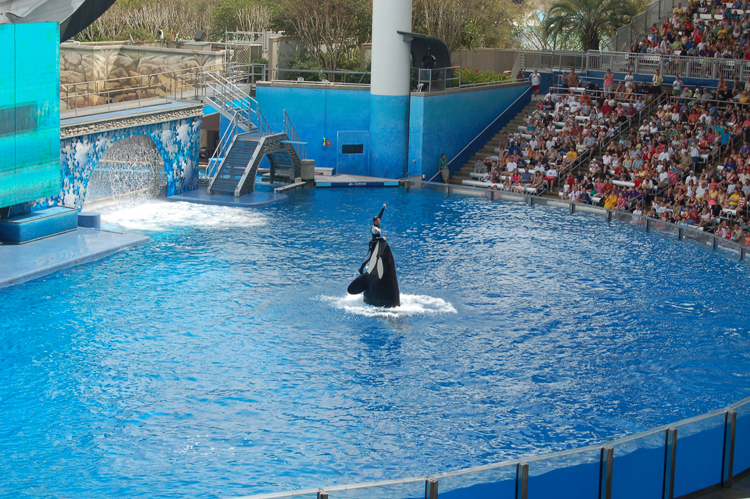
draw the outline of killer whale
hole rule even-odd
[[[356,278],[349,286],[347,290],[349,294],[357,294],[364,293],[364,302],[373,306],[389,308],[400,306],[400,296],[394,259],[389,244],[383,239],[373,239],[370,244],[369,261],[367,271]]]

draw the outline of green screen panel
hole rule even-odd
[[[0,117],[4,121],[0,128],[0,208],[60,194],[60,149],[59,100],[59,29],[57,23],[34,23],[32,24],[0,25],[0,44],[14,49],[2,51],[0,59],[4,72],[12,73],[12,78],[3,78],[0,82]]]

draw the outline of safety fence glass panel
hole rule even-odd
[[[510,465],[497,468],[480,470],[475,472],[440,476],[436,477],[439,485],[439,499],[482,499],[486,498],[501,499],[514,499],[516,483],[516,465]]]
[[[591,448],[568,454],[558,454],[547,458],[529,461],[528,499],[545,499],[553,497],[557,499],[597,499],[599,495],[599,487],[601,448],[589,449]]]
[[[750,469],[750,399],[746,399],[733,405],[728,408],[737,411],[733,472],[735,476],[744,471]]]
[[[487,198],[491,196],[492,191],[489,189],[485,190],[481,189],[476,189],[468,187],[454,186],[450,186],[450,193],[453,194],[453,193],[467,196]]]
[[[444,184],[436,183],[432,182],[408,181],[407,186],[411,189],[419,189],[426,192],[431,192],[440,193],[444,195],[448,192],[448,186]]]
[[[582,204],[578,204],[575,208],[576,213],[589,213],[601,216],[606,216],[606,212],[604,212],[601,208],[589,205]]]
[[[712,247],[713,237],[711,234],[701,231],[694,229],[686,228],[683,233],[683,240],[704,248],[708,248]]]
[[[361,487],[351,486],[339,491],[336,487],[322,489],[328,493],[329,499],[360,499],[364,498],[371,499],[424,499],[425,495],[425,480],[419,480],[408,483],[403,483],[387,485],[381,485],[373,484],[373,486]]]
[[[660,220],[649,219],[649,229],[661,232],[663,236],[677,239],[679,231],[679,227],[673,224],[668,223]]]
[[[674,496],[678,497],[716,484],[721,482],[722,465],[724,442],[724,432],[726,412],[704,415],[677,425],[677,438],[675,468]]]
[[[628,222],[626,223],[632,222],[632,216],[629,212],[621,211],[613,211],[612,214],[612,219],[614,220],[618,220],[624,222]]]
[[[642,436],[620,440],[611,444],[614,450],[612,481],[612,499],[662,499],[662,491],[664,474],[665,452],[665,431],[655,431]]]
[[[613,219],[620,220],[620,221],[629,223],[629,227],[636,230],[643,232],[647,231],[647,221],[645,216],[639,215],[633,215],[627,212],[613,212]]]
[[[302,490],[298,490],[293,492],[275,492],[262,494],[239,496],[229,496],[229,499],[293,499],[317,499],[318,495],[318,489],[306,489]]]
[[[739,259],[740,249],[739,245],[727,239],[717,238],[717,243],[716,252],[722,253],[726,256],[728,256]]]

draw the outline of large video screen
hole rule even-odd
[[[57,23],[32,23],[28,24],[0,24],[0,70],[3,74],[0,78],[0,208],[59,194],[61,185],[60,162],[59,51],[59,27]]]

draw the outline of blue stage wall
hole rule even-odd
[[[370,137],[371,141],[370,168],[371,175],[381,177],[397,179],[406,176],[408,147],[407,143],[409,127],[409,95],[393,96],[371,95],[370,122]]]
[[[452,173],[461,168],[466,161],[517,114],[530,101],[530,93],[525,95],[513,106],[511,105],[531,87],[528,83],[477,88],[443,93],[412,93],[410,103],[409,156],[409,176],[425,175],[427,180],[437,173],[439,156],[445,152],[449,161],[457,154],[497,117],[505,111],[505,115],[492,126],[463,153],[449,165]]]
[[[57,23],[0,24],[0,66],[4,72],[0,82],[0,208],[31,201],[60,193],[60,175],[59,28]]]
[[[437,160],[444,151],[450,160],[496,118],[506,110],[506,115],[485,132],[471,147],[450,165],[452,171],[457,170],[500,129],[504,126],[528,103],[530,94],[522,97],[511,110],[511,105],[531,87],[526,83],[502,85],[436,93],[412,93],[409,99],[408,166],[402,163],[406,126],[393,117],[399,114],[405,114],[406,106],[399,98],[376,96],[377,103],[367,90],[314,86],[299,86],[258,85],[256,98],[267,121],[275,133],[284,131],[283,110],[287,111],[302,141],[307,141],[307,156],[316,161],[316,166],[334,168],[337,174],[371,175],[393,178],[422,175],[430,177],[437,171]],[[344,155],[342,145],[361,145],[362,153]],[[323,137],[332,144],[323,146]],[[222,118],[222,131],[226,125]]]
[[[366,154],[358,155],[342,154],[342,144],[338,140],[359,140],[365,150],[369,150],[370,110],[370,94],[368,89],[347,89],[319,86],[283,86],[258,85],[256,91],[256,99],[265,118],[274,132],[284,132],[283,111],[286,110],[302,141],[306,141],[307,157],[316,161],[316,166],[336,169],[334,173],[344,173],[360,175],[370,175],[370,163]],[[323,144],[323,139],[332,143],[329,147]],[[361,132],[357,134],[349,134],[340,132]]]

